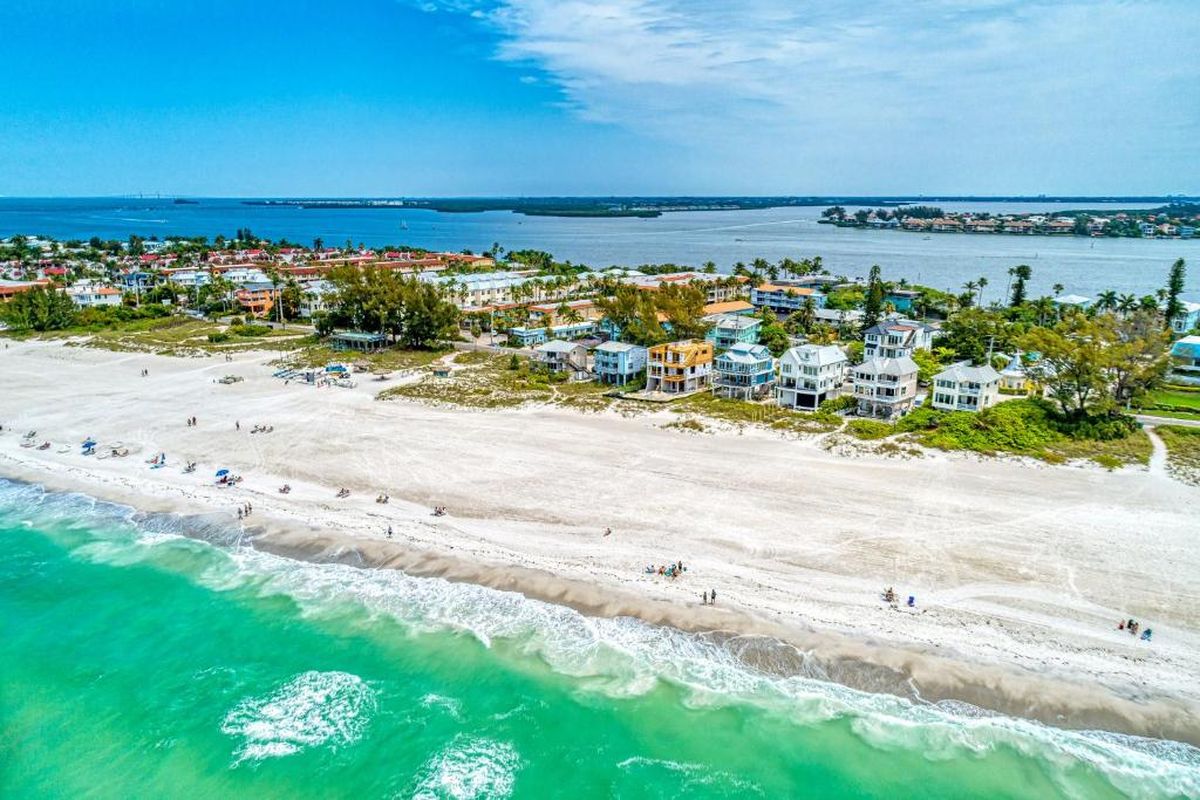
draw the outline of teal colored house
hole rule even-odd
[[[740,343],[751,344],[757,344],[762,320],[746,316],[729,314],[723,314],[713,318],[713,325],[706,335],[706,339],[714,344],[716,350],[727,350]]]
[[[715,358],[713,370],[713,391],[718,395],[746,400],[758,399],[773,393],[776,380],[776,361],[765,345],[738,342]]]
[[[593,352],[593,363],[592,372],[596,380],[602,383],[617,385],[623,385],[643,377],[647,364],[647,348],[636,345],[615,341],[608,341],[597,346]]]
[[[522,347],[535,346],[546,342],[550,339],[570,340],[587,337],[595,334],[597,329],[596,323],[589,321],[553,326],[548,337],[546,327],[513,327],[508,332],[509,341]]]
[[[885,293],[884,302],[891,304],[897,312],[906,313],[912,311],[914,306],[915,301],[919,298],[920,292],[914,290],[900,289],[894,289]]]
[[[1182,338],[1174,343],[1171,349],[1170,354],[1172,364],[1169,379],[1174,382],[1183,384],[1200,386],[1200,336],[1190,335]]]

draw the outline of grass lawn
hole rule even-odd
[[[1177,426],[1160,426],[1155,429],[1168,449],[1168,469],[1174,476],[1187,483],[1200,486],[1200,428]]]

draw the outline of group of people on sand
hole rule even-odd
[[[1137,637],[1141,626],[1139,622],[1131,618],[1131,619],[1121,621],[1118,626],[1118,630],[1125,630],[1132,636]],[[1147,628],[1141,631],[1140,639],[1143,641],[1150,641],[1152,637],[1152,628]]]
[[[350,489],[343,487],[338,490],[337,496],[339,499],[343,499],[351,495]]]
[[[197,427],[197,418],[193,416],[186,419],[186,423],[187,427]]]
[[[250,432],[251,434],[264,433],[269,433],[273,432],[273,426],[263,425],[255,425]]]
[[[140,373],[141,377],[148,377],[148,369],[143,368]]]
[[[660,565],[656,568],[652,565],[647,565],[645,569],[645,574],[665,576],[673,579],[680,576],[686,569],[682,561],[680,560],[675,563],[667,565]]]
[[[702,605],[715,605],[717,600],[717,594],[715,589],[712,589],[706,592],[702,592],[701,596],[702,600]]]
[[[375,502],[378,504],[386,504],[390,501],[390,496],[386,493],[380,493],[376,498]]]
[[[251,503],[247,502],[237,510],[237,516],[239,520],[250,516],[253,510],[253,507]]]
[[[438,517],[445,516],[447,512],[446,506],[435,506],[433,510],[433,516]]]
[[[888,587],[881,594],[882,599],[893,609],[899,609],[899,598],[893,587]],[[916,605],[915,596],[909,595],[906,604],[908,608],[915,608]]]

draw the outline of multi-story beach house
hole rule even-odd
[[[546,342],[552,339],[573,339],[593,336],[597,330],[597,323],[590,321],[579,322],[548,327],[534,327],[518,326],[510,328],[507,332],[507,336],[510,343],[525,347],[535,346]]]
[[[681,341],[650,347],[648,353],[646,390],[673,394],[693,392],[710,386],[714,351],[712,343],[705,341]]]
[[[770,395],[775,385],[776,377],[776,363],[768,348],[763,345],[753,343],[737,342],[714,359],[712,386],[714,393],[720,396],[745,400],[760,399]]]
[[[809,299],[816,308],[824,307],[825,296],[811,287],[782,285],[764,283],[751,289],[750,302],[757,308],[768,308],[778,315],[787,316],[802,308]]]
[[[585,379],[589,376],[587,348],[581,344],[556,339],[541,344],[534,348],[532,359],[535,363],[554,373],[567,373],[572,379],[579,380]]]
[[[119,306],[122,301],[122,292],[115,288],[107,286],[91,285],[77,285],[65,289],[66,293],[76,304],[82,308],[110,306]]]
[[[920,322],[904,319],[882,321],[864,331],[864,359],[881,358],[894,358],[911,357],[914,351],[918,349],[930,350],[935,329]]]
[[[780,359],[780,374],[776,390],[778,405],[797,409],[814,410],[824,401],[833,397],[844,384],[849,363],[846,355],[840,348],[830,345],[823,346],[806,344],[787,350]]]
[[[972,366],[964,362],[952,365],[933,377],[933,387],[931,393],[931,405],[940,410],[977,412],[994,405],[999,401],[1000,375],[991,365],[979,366]]]
[[[1200,303],[1196,303],[1188,301],[1180,301],[1181,309],[1171,320],[1171,327],[1174,332],[1180,334],[1186,334],[1193,330],[1200,328]]]
[[[594,349],[592,371],[597,381],[608,384],[623,385],[641,378],[646,373],[647,359],[647,348],[618,341],[609,341],[600,344]]]
[[[902,416],[912,409],[916,397],[918,366],[909,356],[896,358],[880,357],[870,359],[854,368],[854,393],[858,403],[857,413],[862,416],[890,419]]]
[[[721,314],[712,317],[712,326],[706,334],[706,339],[714,344],[715,348],[719,351],[728,349],[737,344],[745,343],[752,344],[757,343],[762,320],[748,316],[729,314]]]

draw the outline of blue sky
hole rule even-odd
[[[989,193],[1200,193],[1200,3],[1193,0],[1011,2],[740,0],[291,0],[3,0],[0,11],[0,196],[150,193],[210,195],[340,195]]]

